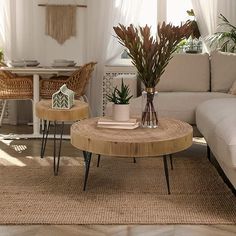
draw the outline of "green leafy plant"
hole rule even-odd
[[[228,52],[235,52],[236,50],[236,26],[232,25],[228,20],[226,17],[221,14],[220,15],[219,17],[222,21],[223,22],[219,24],[219,27],[220,31],[215,33],[211,36],[207,38],[207,40],[210,44],[210,47],[214,49],[218,47],[219,47],[221,51]]]
[[[179,53],[183,51],[185,46],[187,45],[187,39],[182,39],[184,40],[181,40],[178,44],[176,48],[176,52]]]
[[[107,95],[107,97],[108,101],[113,102],[115,104],[129,104],[129,100],[133,97],[133,95],[129,96],[130,92],[129,86],[124,84],[123,80],[122,78],[121,88],[119,89],[118,90],[117,85],[114,89],[111,94],[112,95]]]
[[[0,62],[4,61],[3,60],[4,54],[2,49],[0,49]]]
[[[194,9],[189,9],[191,10],[187,10],[187,13],[189,17],[194,18],[192,19],[187,20],[187,22],[189,25],[191,32],[190,37],[186,40],[186,44],[184,46],[185,52],[188,53],[196,53],[201,52],[201,43],[200,38],[201,36],[197,22],[195,18],[195,14],[193,10]]]
[[[194,17],[194,19],[192,20],[188,20],[187,23],[188,23],[191,30],[191,35],[190,35],[192,39],[199,39],[201,35],[199,29],[197,22],[195,19],[195,13],[194,13],[193,9],[189,9],[191,10],[187,10],[187,14],[191,17]]]

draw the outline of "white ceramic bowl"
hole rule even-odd
[[[52,62],[55,63],[66,63],[68,61],[65,59],[56,59]]]
[[[11,64],[9,65],[12,65],[14,67],[22,67],[26,66],[26,63],[23,61],[13,61],[9,63]]]
[[[26,62],[26,66],[30,66],[34,67],[39,65],[40,63],[36,61],[37,62],[32,62],[34,61],[30,62]]]
[[[25,60],[26,63],[38,63],[38,61],[36,60]]]
[[[52,66],[55,67],[65,67],[70,66],[70,63],[66,62],[62,62],[58,63],[60,62],[54,63],[56,62],[52,63]]]

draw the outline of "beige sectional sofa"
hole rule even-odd
[[[210,149],[227,177],[236,189],[236,97],[231,98],[212,99],[202,103],[197,107],[196,114],[196,123],[198,128],[208,143]],[[215,53],[212,58],[211,65],[211,72],[212,90],[214,91],[227,92],[232,85],[233,82],[236,81],[236,54]],[[235,85],[232,93],[236,94]]]
[[[210,57],[208,54],[176,54],[167,66],[166,70],[157,86],[159,92],[158,99],[158,113],[160,117],[171,117],[185,121],[193,125],[196,125],[206,140],[212,152],[221,166],[224,172],[235,188],[236,186],[236,96],[228,93],[232,85],[236,79],[236,54],[213,52]],[[131,116],[141,116],[141,97],[131,100]],[[111,115],[111,107],[108,105],[106,109],[106,114]]]
[[[189,123],[189,124],[196,125],[196,109],[199,104],[210,99],[236,97],[228,93],[229,89],[236,78],[236,73],[232,71],[232,67],[236,67],[236,62],[232,63],[230,60],[230,56],[215,51],[210,57],[207,53],[203,54],[176,54],[169,63],[157,87],[158,93],[158,114],[162,117],[171,117],[182,120]],[[140,116],[141,112],[141,96],[131,101],[131,115]],[[222,72],[218,73],[222,69]]]
[[[230,181],[236,190],[236,98],[224,98],[222,99],[214,99],[206,101],[198,106],[196,113],[197,126],[200,131],[206,140],[208,145],[214,156],[223,170],[225,174]]]

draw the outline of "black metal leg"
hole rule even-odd
[[[173,165],[172,154],[169,155],[170,158],[171,170],[173,170]]]
[[[136,163],[136,158],[133,158],[133,163]]]
[[[167,161],[167,157],[168,156],[164,155],[163,156],[164,169],[165,173],[166,181],[168,190],[168,194],[170,194],[169,178],[168,168]]]
[[[60,161],[61,151],[62,138],[63,134],[64,126],[64,122],[62,122],[60,136],[59,142],[58,155],[57,152],[56,148],[57,144],[56,135],[57,127],[57,123],[58,122],[54,121],[54,175],[58,175]]]
[[[209,145],[207,143],[207,157],[210,162],[211,162],[211,151]]]
[[[100,156],[101,158],[100,154],[98,154],[97,165],[98,168],[100,164]]]
[[[46,146],[47,142],[48,135],[50,127],[50,120],[47,125],[47,121],[45,120],[44,120],[44,125],[43,134],[41,148],[41,152],[40,157],[43,158],[44,156]]]
[[[86,189],[86,187],[89,171],[90,165],[92,154],[92,153],[84,151],[83,152],[85,164],[85,173],[84,182],[83,191],[87,190]]]

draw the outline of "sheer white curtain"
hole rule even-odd
[[[218,14],[217,10],[218,0],[192,0],[192,2],[193,8],[195,13],[199,28],[201,32],[201,35],[204,37],[214,33],[216,29],[217,25],[217,18]]]
[[[25,0],[0,0],[0,47],[4,47],[4,54],[5,60],[11,59],[24,58],[33,58],[34,50],[34,44],[33,35],[34,29],[33,25],[34,19],[34,14],[33,1]]]
[[[205,37],[211,35],[215,32],[217,31],[217,26],[220,22],[219,17],[220,14],[223,14],[232,24],[236,24],[236,16],[235,12],[236,6],[236,1],[234,0],[192,0],[192,3],[193,7],[199,27],[202,36]]]
[[[192,9],[192,2],[189,0],[177,0],[179,1],[173,0],[166,0],[166,5],[167,13],[166,20],[168,23],[170,22],[175,25],[180,25],[181,23],[186,21],[189,20],[189,16],[186,11]]]
[[[131,24],[131,23],[136,25],[144,23],[144,19],[145,18],[141,17],[147,3],[147,1],[143,0],[96,0],[88,0],[87,3],[88,6],[87,11],[87,38],[86,42],[87,44],[86,50],[87,58],[87,62],[92,60],[98,62],[92,79],[90,83],[88,94],[89,99],[92,109],[94,115],[101,115],[102,111],[102,88],[104,69],[104,65],[110,61],[115,58],[121,53],[122,49],[114,35],[113,27],[121,23],[127,25]],[[149,2],[155,4],[155,0],[149,0]],[[148,11],[144,13],[148,16]],[[153,18],[156,18],[154,14]],[[152,7],[150,4],[148,5]]]
[[[11,41],[11,29],[10,24],[11,26],[10,13],[10,1],[0,0],[0,49],[1,47],[4,51],[4,53],[6,53],[9,55],[11,55],[11,48],[9,43],[7,42]]]
[[[222,14],[234,25],[236,25],[236,1],[234,0],[218,0],[218,7],[217,5],[218,16],[220,13]],[[219,23],[219,18],[218,21]]]

